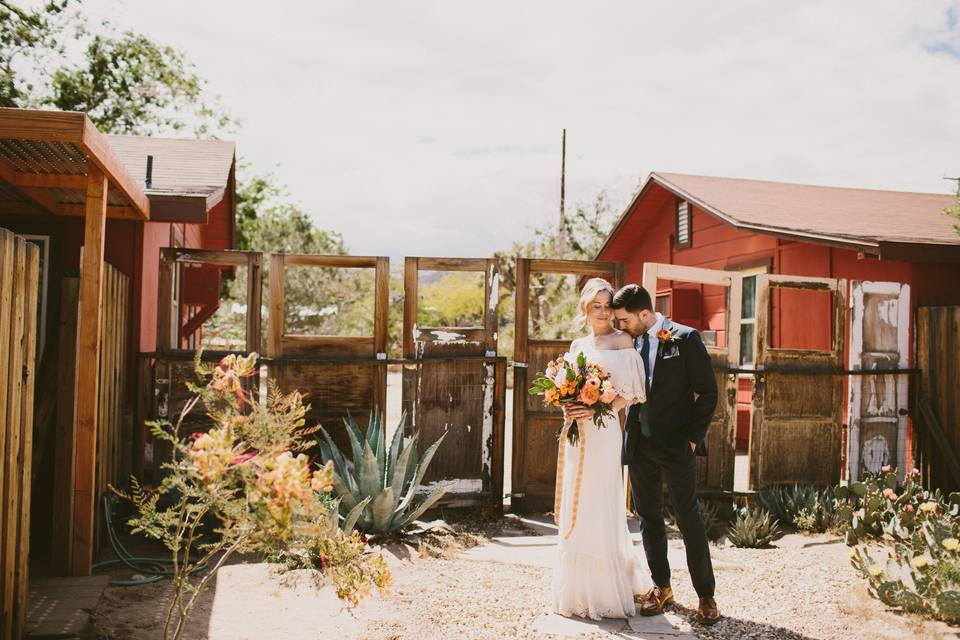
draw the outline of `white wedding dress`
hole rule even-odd
[[[591,419],[579,420],[580,442],[576,448],[563,438],[562,469],[558,467],[558,490],[562,489],[559,507],[559,552],[554,571],[553,590],[555,612],[565,616],[576,616],[598,620],[602,618],[623,618],[635,615],[634,594],[643,593],[652,587],[643,551],[632,544],[628,530],[621,459],[622,435],[619,417],[607,416],[599,428]],[[575,351],[583,351],[588,361],[603,365],[611,375],[611,381],[618,392],[632,403],[645,401],[644,366],[640,355],[635,349],[600,350],[585,340]]]

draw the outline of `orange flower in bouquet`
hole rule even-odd
[[[611,404],[618,394],[610,382],[610,374],[598,363],[589,363],[581,352],[574,358],[569,354],[565,354],[548,363],[545,371],[537,373],[528,391],[529,395],[541,395],[546,406],[561,407],[566,404],[581,404],[590,408],[594,411],[593,421],[599,427],[604,426],[603,419],[605,415],[615,415]],[[567,430],[567,437],[571,444],[577,445],[579,441],[579,429],[574,421]],[[558,430],[558,439],[563,432],[563,424]]]

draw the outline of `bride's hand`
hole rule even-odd
[[[579,404],[564,404],[562,407],[565,418],[575,420],[584,419],[592,417],[594,412],[589,408]]]

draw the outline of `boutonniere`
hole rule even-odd
[[[665,358],[669,358],[674,357],[679,354],[677,343],[679,342],[678,331],[662,328],[656,335],[659,341],[658,348],[658,354]]]

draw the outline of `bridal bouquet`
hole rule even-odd
[[[545,372],[538,372],[528,392],[531,395],[542,395],[545,406],[561,407],[565,404],[581,404],[594,410],[593,421],[598,426],[604,426],[602,420],[605,415],[615,415],[611,403],[618,396],[610,380],[610,375],[601,364],[588,362],[582,352],[573,359],[570,354],[565,354],[548,363]],[[567,428],[567,438],[571,444],[577,445],[579,441],[579,432],[577,424],[574,420]],[[558,429],[558,439],[562,436],[566,423]]]

